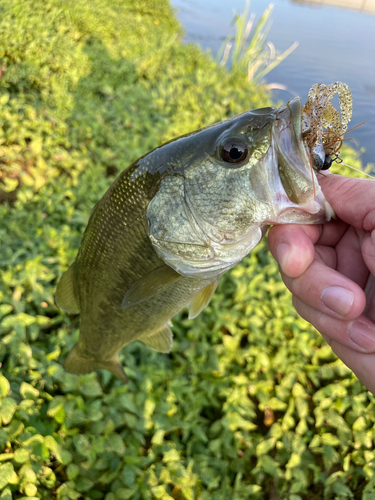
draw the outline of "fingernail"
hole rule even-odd
[[[280,243],[277,248],[276,255],[277,253],[277,260],[279,263],[283,271],[287,263],[288,258],[290,251],[290,245],[286,243]]]
[[[375,327],[365,324],[359,321],[355,321],[349,328],[348,337],[355,343],[367,351],[371,352],[375,352]]]
[[[353,303],[354,299],[354,293],[347,289],[343,288],[339,286],[329,286],[322,292],[321,297],[322,302],[329,308],[333,311],[343,316],[347,315]]]

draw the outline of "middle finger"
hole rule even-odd
[[[365,295],[362,289],[355,283],[332,268],[336,266],[334,250],[328,247],[317,246],[315,259],[303,274],[295,278],[291,278],[281,271],[282,278],[287,287],[298,299],[322,313],[338,319],[343,319],[348,320],[357,318],[364,310],[366,303]]]

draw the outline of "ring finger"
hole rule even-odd
[[[293,295],[293,305],[301,317],[313,325],[326,339],[329,338],[330,342],[334,341],[352,349],[364,353],[370,353],[375,352],[375,326],[368,318],[361,316],[355,320],[347,321],[335,318],[329,315],[323,313],[306,304]]]

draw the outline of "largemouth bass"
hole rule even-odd
[[[301,137],[301,99],[296,97],[280,108],[270,107],[253,110],[179,138],[153,150],[123,171],[94,209],[85,232],[76,260],[61,279],[56,292],[56,303],[71,314],[80,314],[80,339],[63,364],[67,371],[81,375],[100,368],[107,369],[126,382],[124,370],[118,359],[118,351],[133,340],[140,340],[157,351],[170,352],[172,345],[171,317],[188,305],[190,318],[195,317],[209,302],[223,273],[237,264],[257,245],[270,224],[305,223],[321,223],[329,220],[333,212],[321,191],[312,168],[310,154]]]

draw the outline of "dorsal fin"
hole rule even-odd
[[[58,284],[55,296],[55,301],[58,307],[64,310],[70,314],[77,314],[81,311],[77,300],[74,294],[73,281],[73,274],[74,270],[73,265],[63,274]]]
[[[157,331],[143,338],[139,339],[149,347],[159,352],[165,353],[169,353],[171,351],[173,343],[173,334],[169,326],[165,325],[164,327]]]
[[[137,281],[131,286],[125,295],[121,305],[121,308],[125,309],[137,304],[163,291],[177,281],[183,277],[167,265],[162,265]]]
[[[192,319],[199,315],[199,314],[209,303],[218,285],[219,280],[217,280],[211,283],[195,295],[189,306],[189,319]]]

